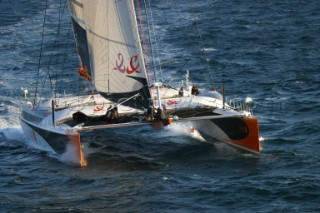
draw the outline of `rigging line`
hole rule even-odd
[[[54,94],[56,97],[56,93],[60,93],[61,91],[60,92],[61,86],[62,85],[58,83],[58,72],[56,72],[55,79],[55,94]],[[57,70],[61,70],[60,71],[64,69],[65,63],[65,57],[66,55],[64,54],[63,62],[61,63],[59,63],[59,58],[60,58],[58,55],[57,61],[58,67],[61,67]],[[62,10],[62,17],[64,16],[67,3],[67,0],[65,0],[64,3]],[[68,43],[68,39],[67,39],[69,35],[70,27],[67,32],[66,40]],[[60,2],[60,5],[59,14],[62,6]],[[60,16],[59,19],[59,23],[62,18],[60,20]],[[66,49],[65,51],[67,51]]]
[[[192,0],[189,0],[189,2],[191,5],[192,10],[194,19],[195,21],[197,30],[200,40],[201,47],[206,59],[206,62],[209,74],[210,74],[210,79],[212,83],[213,81],[213,79],[210,66],[208,57],[204,47],[203,40],[202,36],[199,30],[199,25],[197,20],[195,14],[193,7]]]
[[[77,93],[78,91],[78,96],[82,95],[81,94],[81,90],[87,91],[86,90],[84,86],[83,86],[81,77],[78,75],[78,89]]]
[[[181,68],[177,71],[178,73],[182,71],[184,67],[190,60],[190,58],[186,59],[185,58],[185,62]]]
[[[149,58],[148,56],[146,42],[144,32],[142,17],[140,6],[140,4],[139,0],[136,0],[138,9],[138,13],[140,22],[140,28],[142,39],[144,52],[147,70],[149,75],[148,76],[150,82],[148,83],[151,84],[152,80],[153,79],[149,76],[150,74],[150,69]]]
[[[41,88],[39,97],[42,97],[43,89],[44,86],[46,81],[47,81],[47,79],[48,75],[46,75],[43,85],[43,87]]]
[[[185,66],[186,66],[189,61],[191,61],[191,60],[189,57],[184,59],[184,64],[180,67],[178,71],[175,72],[178,73],[182,71]],[[169,84],[172,84],[172,81],[174,81],[174,78],[172,78],[169,80]],[[201,65],[199,60],[196,60],[200,63],[198,64]],[[187,71],[189,71],[188,68]]]
[[[155,32],[154,21],[153,15],[151,7],[150,0],[148,0],[149,7],[151,18],[151,23],[152,27],[153,35],[155,41],[156,49],[156,55],[158,59],[158,63],[160,72],[160,76],[163,81],[162,69],[160,61],[160,58],[158,48],[158,44],[156,34]]]
[[[58,24],[57,33],[53,46],[49,61],[47,68],[47,76],[49,77],[50,87],[51,85],[51,90],[53,94],[53,97],[55,97],[55,92],[52,81],[52,77],[50,72],[50,68],[52,61],[55,48],[56,49],[58,38],[59,40],[60,35],[61,19],[61,10],[62,0],[60,0],[59,3]],[[43,86],[42,91],[45,85],[46,81],[43,84]]]
[[[110,68],[112,65],[111,60],[108,60],[107,68],[108,72],[107,77],[107,81],[108,85],[107,83],[108,88],[107,89],[107,93],[110,93],[110,79],[111,77],[110,70],[111,72]],[[109,34],[110,32],[110,26],[112,26],[109,21],[110,21],[109,16],[109,15],[106,16],[108,17],[106,23],[107,21],[106,25],[107,23],[106,32],[107,30],[107,35],[111,35]],[[110,50],[110,42],[107,42],[107,49]],[[109,58],[110,58],[110,51],[107,51],[107,53],[106,57]],[[107,13],[108,14],[109,14],[109,8],[108,6]],[[112,27],[111,30],[112,32]]]
[[[189,33],[190,32],[194,32],[190,27],[184,26],[182,27],[185,29],[189,42],[192,46],[193,51],[194,50],[198,49],[197,48],[194,41],[192,39]],[[189,58],[185,58],[185,62],[184,63],[177,72],[178,72],[178,73],[182,71],[185,66],[191,59],[188,57]],[[180,10],[178,10],[180,18],[185,19],[182,14]],[[201,63],[199,58],[195,59],[199,66],[201,66]],[[172,79],[170,79],[169,82],[170,83],[174,80]]]
[[[59,13],[58,30],[57,30],[58,32],[53,45],[53,49],[52,49],[49,61],[47,68],[47,74],[45,79],[42,85],[41,92],[40,94],[42,95],[44,88],[45,85],[48,78],[49,77],[50,84],[52,93],[53,93],[53,97],[55,97],[55,94],[52,82],[51,73],[50,75],[50,70],[51,62],[53,57],[53,53],[56,47],[56,43],[59,37],[60,33],[61,18],[60,14],[61,16],[61,1],[63,0],[60,0],[59,7]]]
[[[148,13],[146,5],[146,0],[144,0],[144,6],[146,18],[147,23],[147,27],[149,42],[152,58],[153,68],[155,82],[157,82],[157,75],[156,77],[157,70],[155,62],[154,51],[153,52],[153,47],[151,39],[151,35],[149,25],[149,20]]]
[[[38,63],[38,67],[36,81],[36,87],[34,99],[34,105],[36,104],[38,89],[38,84],[40,72],[41,63],[42,53],[44,38],[44,34],[46,19],[47,14],[48,0],[46,0],[45,5],[44,15],[42,32],[41,38],[42,37],[40,49],[39,59]]]
[[[71,21],[70,21],[67,34],[66,37],[66,41],[65,45],[66,45],[64,54],[63,59],[62,66],[61,70],[63,71],[66,67],[66,62],[67,54],[68,50],[69,40],[68,38],[70,37],[71,27]],[[57,89],[59,93],[62,93],[62,83],[60,83],[58,89]]]
[[[192,45],[192,49],[196,50],[197,49],[195,43],[192,39],[190,35],[190,34],[187,33],[188,38],[191,45]],[[193,32],[193,31],[190,27],[184,26],[184,27],[187,32],[189,31]],[[184,19],[184,18],[180,10],[179,11],[178,9],[180,18]],[[201,65],[200,59],[198,57],[196,60],[199,65]]]

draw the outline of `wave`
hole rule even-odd
[[[23,135],[23,134],[22,130],[20,126],[16,126],[14,127],[8,128],[4,128],[0,129],[0,135],[3,135],[5,139],[9,140],[20,141],[20,142],[24,140]]]

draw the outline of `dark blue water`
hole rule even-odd
[[[178,125],[156,132],[146,128],[136,128],[123,131],[117,130],[111,139],[103,132],[83,138],[89,167],[80,168],[68,163],[63,158],[27,147],[18,121],[19,103],[22,98],[20,87],[27,87],[34,92],[39,56],[45,1],[23,0],[8,1],[0,0],[0,194],[0,212],[320,212],[320,154],[320,72],[320,1],[275,1],[197,0],[191,9],[189,1],[153,1],[152,5],[159,52],[162,62],[162,78],[174,84],[178,84],[186,70],[190,70],[191,79],[208,88],[225,86],[227,97],[252,97],[255,102],[254,114],[259,118],[262,141],[262,152],[260,156],[242,154],[223,144],[202,143],[197,137],[191,137],[184,126]],[[47,64],[51,64],[49,72],[56,73],[52,80],[58,93],[77,93],[80,84],[75,70],[78,63],[66,9],[60,8],[59,1],[51,0],[48,5],[40,79],[44,79],[48,71]],[[206,61],[201,49],[208,55],[211,74],[207,70]],[[51,85],[38,86],[43,94],[50,94],[46,89]],[[196,26],[198,26],[203,40],[199,39]],[[62,23],[59,27],[59,14]],[[68,88],[61,87],[68,84]]]

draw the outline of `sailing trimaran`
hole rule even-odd
[[[33,141],[34,145],[40,148],[60,154],[65,153],[68,146],[73,147],[77,154],[77,161],[82,166],[86,166],[86,161],[83,155],[80,136],[89,130],[112,128],[127,128],[132,126],[149,125],[160,128],[173,122],[188,122],[192,124],[191,128],[196,130],[207,140],[214,138],[241,149],[256,153],[260,153],[258,121],[250,112],[242,109],[237,110],[224,103],[224,97],[217,92],[193,94],[192,87],[189,83],[188,72],[185,76],[184,83],[180,88],[174,89],[159,82],[151,83],[151,78],[146,68],[145,55],[141,42],[135,7],[133,0],[95,0],[94,2],[87,0],[69,0],[69,9],[71,13],[74,35],[78,53],[80,57],[80,66],[77,70],[81,76],[92,83],[98,94],[69,97],[53,98],[47,100],[35,98],[33,102],[27,99],[22,105],[22,112],[20,117],[21,125],[27,139]]]

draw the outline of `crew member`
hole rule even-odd
[[[111,121],[118,123],[119,122],[119,118],[118,109],[116,105],[114,108],[110,110],[111,112]]]
[[[183,96],[184,92],[184,89],[182,85],[179,91],[179,96]]]
[[[154,121],[155,111],[154,106],[149,106],[149,107],[146,114],[145,118],[146,122],[149,118],[150,116],[150,120],[153,122]]]
[[[199,91],[196,85],[197,84],[193,84],[191,92],[191,94],[196,96],[197,94],[198,96]]]
[[[111,117],[111,113],[112,105],[110,105],[107,110],[106,115],[107,118],[110,118]]]
[[[159,107],[157,110],[156,114],[155,115],[155,120],[157,121],[161,121],[162,119],[162,109]]]

